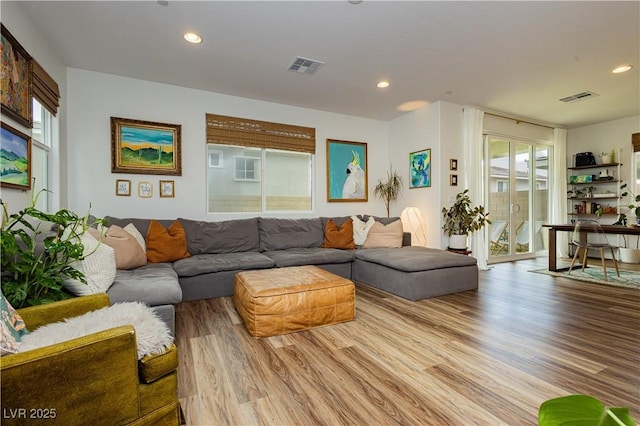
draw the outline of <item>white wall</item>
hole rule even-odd
[[[64,158],[66,151],[65,141],[66,137],[66,68],[48,43],[46,39],[31,22],[24,13],[18,2],[2,2],[2,23],[25,49],[47,72],[57,82],[61,94],[60,105],[57,116],[57,121],[59,128],[59,145],[52,147],[52,153],[54,165],[60,158]],[[66,168],[55,168],[51,172],[49,189],[53,192],[50,196],[51,210],[55,210],[66,204],[64,186],[66,179]],[[0,195],[4,201],[8,202],[10,213],[17,211],[28,204],[30,200],[30,195],[21,190],[9,188],[0,188]],[[7,116],[2,115],[2,120],[23,133],[31,135],[31,130],[19,124]]]
[[[222,213],[206,214],[206,179],[207,163],[205,129],[205,113],[212,113],[316,128],[316,147],[315,175],[316,209],[310,216],[335,216],[365,213],[385,216],[384,203],[369,194],[369,202],[350,202],[330,203],[326,202],[326,138],[368,143],[369,190],[380,177],[385,177],[388,163],[388,123],[380,121],[253,100],[152,82],[69,68],[68,73],[68,125],[69,207],[81,213],[86,212],[90,203],[92,213],[99,217],[107,215],[126,217],[168,218],[183,217],[204,220],[224,220],[242,216]],[[182,176],[164,176],[111,173],[111,145],[110,116],[182,125]],[[137,197],[137,184],[141,181],[151,181],[157,195],[158,179],[175,179],[175,198],[160,198],[156,195],[147,200]],[[115,179],[130,179],[132,183],[132,197],[115,197]]]
[[[596,124],[568,130],[567,135],[567,166],[573,166],[573,155],[579,152],[592,152],[596,157],[596,161],[600,162],[599,155],[603,152],[608,152],[613,148],[616,152],[620,152],[620,157],[615,160],[622,163],[621,170],[621,179],[627,182],[633,182],[632,158],[633,154],[633,148],[631,142],[631,135],[634,133],[640,133],[640,116],[635,116]]]
[[[406,114],[390,122],[389,131],[389,156],[394,168],[405,178],[405,189],[400,199],[392,205],[391,216],[398,216],[405,207],[419,207],[425,217],[427,224],[427,247],[446,247],[448,242],[441,229],[441,209],[452,196],[465,189],[462,186],[464,170],[463,158],[462,119],[462,107],[446,102],[437,102]],[[409,189],[409,153],[431,148],[431,187]],[[449,171],[449,158],[458,158],[458,172]],[[450,173],[457,173],[459,185],[455,187],[449,186]]]

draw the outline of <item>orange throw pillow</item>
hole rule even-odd
[[[340,227],[331,219],[326,223],[324,241],[322,247],[325,248],[348,249],[354,249],[356,248],[353,236],[353,220],[349,219]]]
[[[187,249],[186,233],[182,225],[179,221],[175,221],[167,230],[157,221],[151,219],[146,238],[146,252],[148,261],[152,263],[172,262],[184,258],[191,256]]]

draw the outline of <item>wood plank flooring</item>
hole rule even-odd
[[[536,425],[538,406],[547,399],[573,393],[585,393],[597,397],[608,406],[629,406],[635,419],[640,420],[640,291],[586,283],[527,272],[546,266],[546,258],[494,265],[489,271],[481,271],[479,290],[413,302],[358,284],[356,321],[282,336],[260,339],[250,338],[236,312],[230,297],[180,303],[177,308],[177,343],[179,350],[179,396],[188,425]]]

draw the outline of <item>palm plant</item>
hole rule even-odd
[[[387,180],[384,182],[379,179],[377,184],[373,189],[374,195],[384,200],[388,218],[390,215],[390,203],[398,198],[402,190],[403,178],[393,169],[391,163],[387,175]]]

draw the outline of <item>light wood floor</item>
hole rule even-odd
[[[537,409],[544,400],[576,392],[593,395],[609,406],[630,406],[635,420],[640,420],[640,291],[587,283],[526,272],[546,266],[546,259],[500,264],[480,273],[480,289],[414,303],[358,284],[356,321],[283,336],[260,339],[249,337],[229,297],[182,303],[177,308],[177,342],[180,357],[179,396],[188,425],[475,425],[537,425]]]

